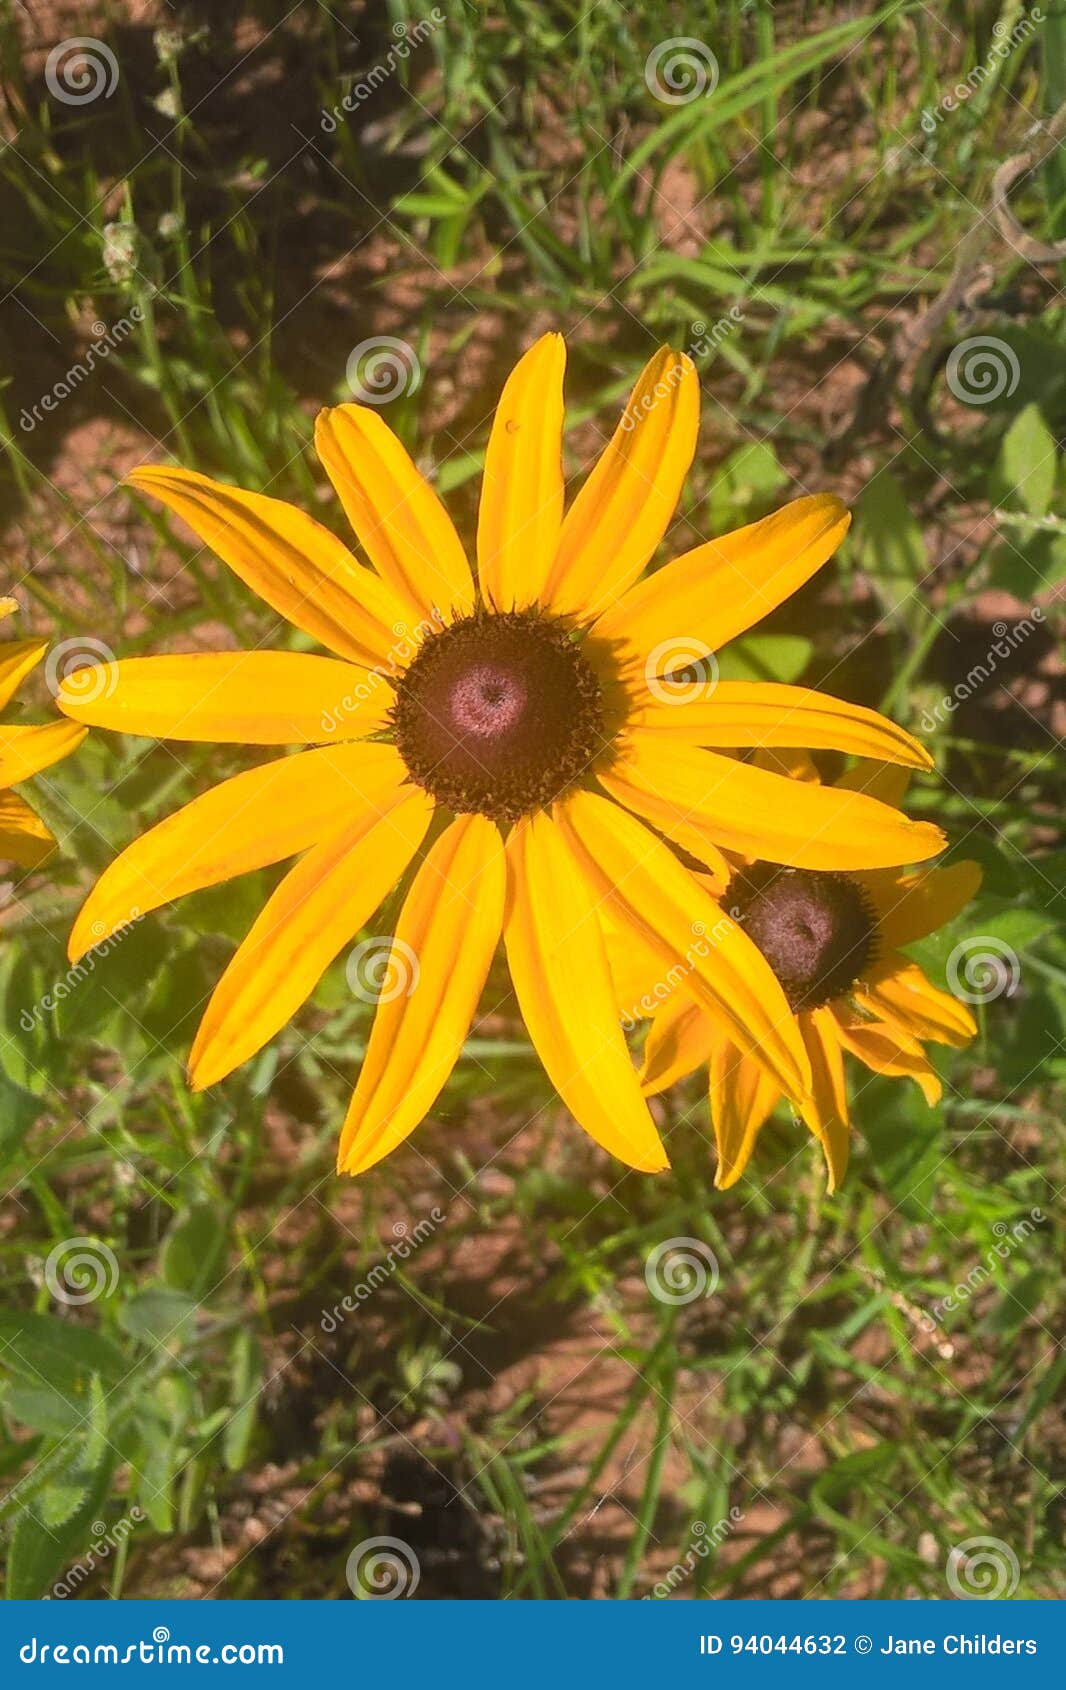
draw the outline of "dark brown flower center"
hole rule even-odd
[[[442,804],[459,813],[477,811],[505,824],[551,802],[586,771],[605,741],[603,703],[598,679],[564,621],[532,611],[493,613],[479,611],[429,636],[398,684],[392,719],[397,745],[412,778]]]
[[[794,1011],[816,1008],[847,992],[857,981],[877,950],[875,925],[860,885],[845,874],[757,865],[734,878],[729,888],[728,907],[772,967]]]

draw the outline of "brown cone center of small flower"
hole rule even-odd
[[[874,923],[861,887],[849,876],[837,873],[761,866],[744,872],[732,882],[728,901],[731,912],[768,961],[794,1011],[814,1009],[847,992],[861,976],[877,947]]]
[[[429,636],[398,684],[392,717],[397,746],[412,778],[444,806],[460,813],[476,811],[505,824],[551,802],[586,771],[604,743],[603,703],[598,679],[564,621],[532,611],[493,613],[481,610]]]

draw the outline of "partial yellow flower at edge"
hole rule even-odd
[[[637,378],[621,421],[567,512],[561,462],[564,343],[549,334],[524,353],[507,382],[488,440],[474,576],[443,504],[377,409],[346,404],[323,411],[315,431],[321,459],[368,562],[294,506],[171,466],[136,470],[132,485],[159,498],[254,591],[331,655],[264,652],[120,660],[95,698],[64,687],[59,706],[77,722],[158,737],[314,747],[223,782],[131,844],[103,875],[74,925],[72,955],[143,909],[260,865],[300,854],[230,964],[206,1012],[193,1048],[193,1083],[213,1084],[273,1036],[400,880],[410,880],[380,973],[400,988],[383,992],[341,1140],[339,1168],[358,1173],[400,1144],[433,1106],[459,1055],[494,956],[503,945],[530,1036],[561,1099],[595,1140],[628,1165],[651,1172],[667,1162],[619,1027],[603,935],[613,923],[669,970],[708,921],[723,928],[716,955],[696,957],[698,989],[726,1015],[739,1048],[781,1088],[806,1087],[811,1058],[760,953],[684,864],[690,851],[714,873],[738,835],[715,785],[744,767],[705,748],[759,746],[784,718],[817,744],[920,764],[908,735],[872,712],[788,687],[700,703],[699,723],[684,703],[650,712],[649,689],[661,695],[660,648],[674,637],[740,633],[800,585],[830,556],[849,522],[839,499],[817,494],[638,580],[666,533],[697,444],[699,381],[690,359],[663,347]],[[780,856],[891,866],[935,854],[943,838],[873,799],[804,789],[799,822],[784,826],[800,787],[786,770],[762,772],[757,791],[744,790],[746,844]],[[652,778],[659,753],[677,774],[676,787]],[[870,827],[868,855],[854,838]]]
[[[8,789],[40,773],[72,753],[86,737],[87,730],[67,721],[59,720],[41,725],[0,725],[0,859],[12,861],[27,869],[37,868],[57,847],[54,836],[21,795]],[[48,648],[48,640],[30,639],[0,644],[0,709],[6,707],[27,675],[40,662]],[[4,598],[0,600],[0,619],[5,619],[19,608],[16,599]]]

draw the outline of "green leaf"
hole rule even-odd
[[[872,579],[887,611],[899,611],[911,601],[913,585],[924,576],[928,567],[928,553],[920,527],[913,515],[900,482],[888,471],[882,471],[865,487],[856,504],[855,546],[861,565]]]
[[[1037,405],[1031,402],[1017,414],[1004,436],[997,467],[997,477],[1002,484],[1001,498],[1014,499],[1029,514],[1039,517],[1046,515],[1050,509],[1055,486],[1058,454],[1055,441]]]
[[[220,1265],[228,1238],[227,1220],[224,1209],[205,1203],[199,1203],[192,1206],[173,1223],[166,1237],[160,1260],[162,1276],[169,1286],[198,1295],[210,1290],[217,1282]]]

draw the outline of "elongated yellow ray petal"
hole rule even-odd
[[[645,568],[667,530],[695,452],[699,418],[699,381],[689,357],[662,347],[649,361],[634,387],[614,435],[585,482],[565,518],[555,559],[544,590],[544,600],[556,613],[590,617],[616,604]]]
[[[555,822],[546,812],[538,812],[516,824],[507,841],[509,880],[505,941],[512,980],[528,1031],[553,1086],[583,1128],[606,1150],[634,1168],[654,1173],[668,1166],[666,1154],[641,1092],[619,1024],[602,932],[589,884]]]
[[[501,935],[506,884],[504,849],[498,827],[479,814],[459,817],[435,843],[418,870],[401,910],[386,976],[404,988],[392,988],[379,1001],[369,1043],[339,1143],[338,1172],[359,1174],[389,1154],[418,1125],[435,1101],[459,1057]]]
[[[6,707],[24,678],[32,671],[48,648],[48,640],[31,639],[26,641],[6,642],[0,647],[0,709]]]
[[[379,412],[364,405],[345,404],[321,411],[315,425],[316,449],[358,538],[376,570],[417,621],[445,619],[473,610],[474,588],[468,561],[451,519],[433,487],[416,468],[407,451]]]
[[[740,1051],[728,1040],[720,1039],[715,1044],[709,1068],[710,1109],[717,1149],[716,1188],[727,1189],[736,1183],[747,1168],[759,1133],[781,1096],[780,1090],[762,1066]]]
[[[628,726],[708,748],[786,747],[833,750],[922,769],[932,768],[933,760],[927,749],[901,728],[877,712],[807,688],[779,684],[720,681],[702,694],[694,696],[685,683],[657,686],[658,696],[651,695],[628,716]]]
[[[801,1013],[798,1018],[811,1063],[812,1083],[809,1097],[798,1100],[798,1108],[809,1129],[821,1145],[827,1168],[827,1188],[831,1193],[838,1190],[846,1172],[849,1156],[850,1125],[844,1067],[838,1027],[831,1009],[827,1006]]]
[[[865,868],[919,861],[943,849],[947,841],[938,827],[913,820],[865,795],[779,776],[737,759],[656,736],[633,734],[628,746],[599,777],[602,785],[617,799],[696,856],[705,844],[773,862],[820,870]]]
[[[152,738],[265,745],[315,744],[358,738],[379,731],[386,723],[395,694],[381,673],[332,658],[293,652],[256,650],[132,658],[77,670],[63,680],[57,702],[63,712],[78,722]]]
[[[388,665],[397,639],[410,631],[410,614],[395,593],[373,572],[360,566],[340,540],[306,513],[281,500],[237,489],[185,469],[148,466],[133,471],[128,483],[164,502],[261,598],[287,620],[342,657],[367,666]]]
[[[263,1047],[305,1002],[329,964],[367,921],[407,867],[425,835],[433,814],[432,801],[420,790],[408,788],[395,793],[380,810],[365,808],[351,823],[307,852],[282,880],[233,957],[214,992],[199,1027],[189,1059],[189,1081],[197,1091],[215,1083]]]
[[[561,826],[599,896],[611,906],[614,916],[659,951],[667,984],[690,991],[739,1044],[764,1062],[785,1090],[804,1090],[808,1076],[802,1043],[779,983],[756,946],[666,845],[625,810],[598,795],[577,790],[556,806]]]
[[[700,640],[707,652],[719,651],[730,640],[759,621],[791,595],[830,558],[847,531],[851,519],[841,501],[832,495],[820,494],[798,499],[774,514],[685,553],[630,590],[612,607],[607,608],[595,627],[598,635],[617,644],[619,659],[643,667],[651,651]]]
[[[86,735],[86,729],[71,722],[57,721],[42,725],[0,726],[0,788],[10,787],[48,768],[69,755],[81,744]]]
[[[5,790],[0,795],[0,859],[12,861],[25,868],[35,868],[50,855],[57,845],[51,832],[19,795]]]
[[[564,485],[562,466],[564,344],[561,334],[546,334],[525,353],[508,377],[496,413],[486,453],[479,513],[477,544],[479,578],[483,596],[498,610],[522,609],[538,601],[556,557],[563,517]]]
[[[135,840],[105,870],[80,911],[70,936],[69,951],[72,962],[135,919],[183,895],[292,856],[340,829],[349,814],[355,819],[365,808],[377,813],[388,807],[407,775],[396,750],[382,743],[354,744],[308,751],[245,771],[206,792]]]

